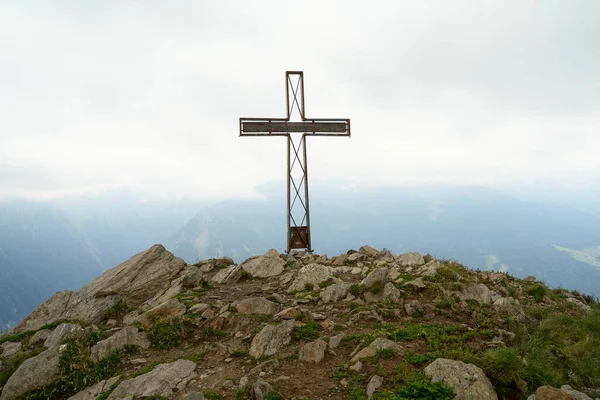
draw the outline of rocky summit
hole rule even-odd
[[[469,270],[458,263],[416,253],[396,254],[366,246],[333,257],[306,253],[279,254],[275,249],[237,264],[228,258],[206,260],[190,265],[157,244],[103,274],[77,292],[56,293],[24,319],[15,329],[0,336],[0,400],[29,399],[346,399],[600,399],[600,306],[595,298],[562,289],[550,289],[533,277],[522,280],[504,273]]]

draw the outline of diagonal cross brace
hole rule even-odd
[[[306,136],[343,136],[350,137],[350,119],[309,119],[305,117],[304,86],[303,71],[286,71],[286,118],[240,118],[240,136],[287,136],[287,223],[288,227],[287,240],[287,250],[288,254],[292,249],[303,249],[312,253],[312,248],[310,232],[310,216],[308,190],[308,172],[306,142]],[[296,138],[294,134],[301,134],[300,138]],[[295,121],[291,121],[293,117],[297,117]],[[300,224],[296,223],[300,219]]]

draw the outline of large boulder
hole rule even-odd
[[[23,345],[19,342],[5,342],[0,345],[0,356],[5,358],[13,356],[15,354],[21,350],[22,346]]]
[[[318,363],[324,358],[326,347],[327,349],[327,343],[321,339],[318,339],[314,341],[307,343],[300,348],[298,357],[299,361]]]
[[[284,270],[285,261],[280,256],[276,249],[271,249],[261,256],[249,259],[241,264],[241,268],[255,278],[265,278],[280,275]]]
[[[181,359],[171,363],[161,364],[155,367],[152,371],[130,379],[125,380],[118,385],[107,399],[121,399],[130,396],[134,398],[140,398],[152,396],[152,395],[170,398],[174,393],[183,390],[186,386],[195,376],[195,372],[196,364],[191,361]]]
[[[463,289],[463,291],[458,293],[459,298],[462,300],[475,300],[482,304],[490,304],[492,301],[494,293],[484,284],[480,283],[481,284],[476,284],[470,285]]]
[[[537,388],[535,395],[535,400],[575,400],[575,397],[565,391],[555,388],[551,386],[546,385]]]
[[[350,361],[352,363],[363,359],[372,357],[376,355],[378,351],[390,349],[399,354],[403,355],[404,353],[403,349],[399,345],[392,341],[388,339],[384,338],[377,338],[367,346],[354,355]]]
[[[214,275],[212,276],[211,281],[218,284],[232,284],[238,282],[241,278],[242,274],[242,270],[240,265],[231,265],[226,268],[219,271]]]
[[[264,355],[273,355],[283,346],[291,342],[291,333],[294,327],[294,320],[285,320],[277,325],[266,325],[253,339],[250,347],[249,354],[253,357],[257,359]]]
[[[574,389],[569,385],[563,385],[562,387],[561,385],[561,390],[569,394],[576,400],[593,400],[591,397],[584,393],[576,390]]]
[[[351,285],[350,283],[341,282],[336,284],[328,286],[321,291],[320,297],[324,303],[336,302],[345,298]]]
[[[360,248],[358,252],[358,253],[362,254],[368,257],[376,257],[380,254],[379,250],[367,245],[365,245],[361,247]]]
[[[150,347],[150,343],[144,332],[138,332],[137,328],[130,326],[126,326],[113,335],[106,339],[100,341],[91,348],[91,358],[93,361],[97,361],[103,358],[112,351],[123,348],[127,345],[137,346],[143,349],[147,349]]]
[[[299,270],[298,274],[290,286],[287,290],[288,293],[298,291],[305,290],[306,286],[309,285],[314,286],[333,278],[333,268],[331,267],[318,264],[311,264],[304,266]]]
[[[266,299],[262,297],[253,297],[244,299],[238,302],[236,306],[238,312],[244,314],[254,314],[273,315],[278,313],[282,309],[281,305]]]
[[[94,385],[87,388],[68,398],[68,400],[95,400],[100,395],[110,390],[111,386],[115,384],[119,380],[119,376],[116,376],[107,380],[103,380]]]
[[[2,391],[0,400],[10,400],[18,398],[28,392],[42,387],[50,383],[56,378],[60,354],[58,345],[24,361],[8,380]]]
[[[120,265],[108,270],[102,275],[82,288],[77,292],[67,291],[54,294],[51,298],[39,306],[14,329],[18,331],[27,330],[36,330],[45,324],[67,319],[78,319],[98,323],[102,322],[106,311],[120,301],[125,300],[131,307],[137,307],[153,297],[158,293],[167,290],[170,286],[170,282],[186,265],[182,259],[169,252],[161,245],[154,245],[149,249],[134,256]]]
[[[83,328],[79,324],[63,323],[56,327],[45,341],[44,346],[49,348],[52,347],[57,346],[70,339],[73,339],[82,336],[84,332]]]
[[[400,255],[396,257],[396,261],[399,265],[407,267],[410,266],[419,266],[425,264],[424,258],[419,253],[415,252],[405,253]]]
[[[452,388],[456,395],[455,400],[461,400],[477,399],[486,400],[497,400],[498,398],[493,386],[480,368],[472,364],[466,364],[460,361],[438,358],[424,369],[425,374],[431,378],[434,382],[442,381]]]
[[[374,284],[379,281],[385,284],[389,280],[388,269],[383,267],[381,268],[375,268],[361,281],[360,285],[369,288]]]

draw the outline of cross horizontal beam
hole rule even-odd
[[[320,133],[329,134],[340,134],[346,136],[350,136],[350,125],[349,120],[342,119],[338,120],[307,120],[300,122],[292,122],[285,120],[255,120],[242,118],[240,121],[240,135],[252,134],[293,133],[311,133],[316,134]]]

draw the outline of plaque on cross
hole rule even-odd
[[[287,136],[287,250],[288,254],[292,249],[303,249],[309,252],[313,251],[311,246],[307,159],[306,136],[345,136],[350,137],[350,119],[312,119],[306,118],[304,102],[304,83],[302,71],[286,71],[287,118],[240,118],[240,136]]]

